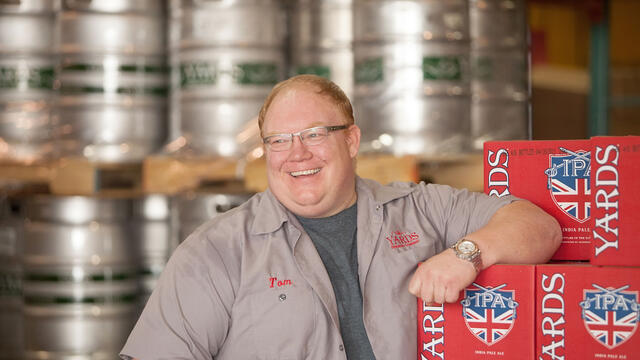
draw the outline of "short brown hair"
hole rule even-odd
[[[275,85],[265,100],[259,113],[258,120],[260,131],[262,134],[263,125],[266,114],[271,104],[280,93],[288,89],[298,87],[305,87],[314,89],[317,94],[326,96],[333,102],[343,114],[347,120],[347,125],[354,125],[353,109],[350,101],[341,88],[331,81],[322,77],[314,75],[305,74],[294,76]]]

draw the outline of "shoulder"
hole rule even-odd
[[[214,257],[220,257],[228,259],[241,257],[241,252],[245,242],[251,240],[251,228],[258,214],[258,208],[265,195],[264,193],[258,193],[242,204],[221,214],[217,215],[196,228],[178,247],[174,253],[174,257],[177,256],[183,258],[187,261],[199,258],[212,258],[212,253],[216,253]]]

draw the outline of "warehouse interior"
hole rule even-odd
[[[297,74],[313,74],[334,80],[352,101],[357,125],[363,130],[357,174],[385,183],[400,181],[439,183],[487,193],[483,149],[487,141],[585,140],[595,136],[640,135],[640,28],[640,0],[29,0],[0,0],[0,359],[116,359],[172,251],[200,225],[267,189],[265,156],[256,116],[274,84]],[[631,345],[640,354],[640,337]]]

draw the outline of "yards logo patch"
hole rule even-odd
[[[512,328],[516,318],[516,309],[518,304],[515,300],[515,290],[500,290],[508,284],[503,284],[494,288],[481,286],[476,283],[472,283],[475,288],[471,287],[464,290],[464,299],[460,302],[463,306],[463,314],[465,322],[470,332],[477,338],[490,346],[505,338]]]
[[[414,232],[393,231],[390,235],[386,236],[386,239],[389,243],[392,249],[402,248],[405,247],[417,244],[419,241],[419,235]]]
[[[570,217],[581,223],[585,222],[589,219],[591,207],[590,196],[590,152],[582,150],[573,151],[560,147],[563,154],[557,154],[549,155],[549,168],[545,170],[548,182],[547,186],[550,192],[552,198],[557,207]]]
[[[617,289],[605,288],[596,284],[591,285],[596,289],[586,290],[583,291],[583,301],[579,302],[582,309],[582,318],[586,328],[590,335],[597,341],[609,349],[612,349],[622,344],[631,338],[636,331],[640,314],[640,304],[638,304],[638,291],[625,291],[630,285],[623,286]]]

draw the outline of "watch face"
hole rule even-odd
[[[476,247],[474,243],[470,241],[467,240],[461,241],[458,246],[458,250],[463,253],[469,254],[474,252],[476,249]]]

